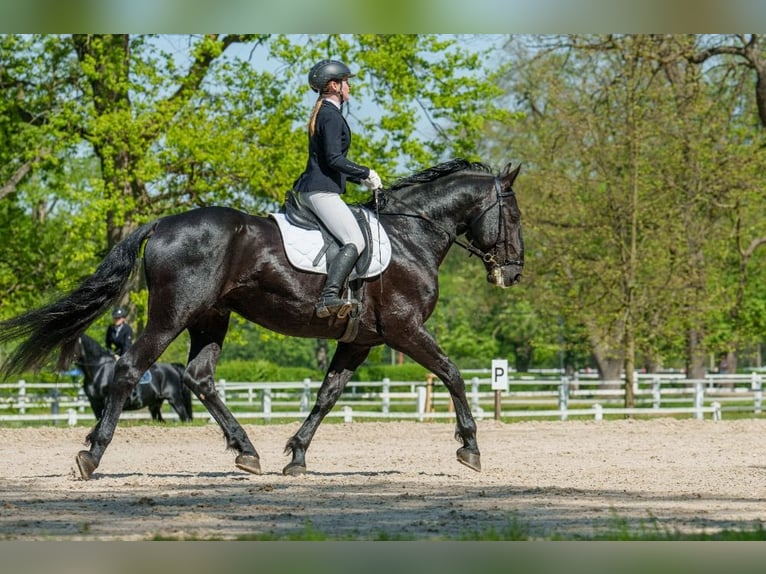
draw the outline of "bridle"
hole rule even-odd
[[[501,262],[498,261],[498,252],[501,245],[505,248],[505,253],[509,253],[510,239],[510,231],[505,223],[504,212],[505,205],[504,200],[516,195],[512,188],[503,194],[499,177],[494,177],[495,200],[468,223],[467,242],[460,239],[456,234],[444,227],[430,216],[417,210],[402,200],[387,193],[382,200],[387,202],[391,200],[412,210],[411,214],[385,211],[385,215],[392,215],[416,217],[426,221],[449,237],[451,242],[466,250],[469,254],[478,256],[490,269],[489,273],[495,278],[502,274],[502,268],[510,266],[523,266],[525,261],[521,258],[513,259],[506,259]],[[470,235],[470,228],[497,205],[498,211],[498,232],[494,247],[487,251],[483,251],[474,245]]]
[[[485,263],[491,266],[491,273],[496,273],[506,266],[516,266],[523,267],[524,263],[523,258],[511,259],[507,258],[500,263],[497,258],[499,249],[502,244],[505,249],[506,257],[510,250],[510,231],[507,226],[503,216],[505,206],[504,199],[516,196],[512,188],[503,194],[499,178],[495,177],[494,184],[496,197],[494,202],[488,206],[477,216],[469,223],[469,229],[467,236],[470,243],[464,246],[457,242],[460,245],[474,254],[480,255]],[[483,252],[474,246],[470,236],[470,228],[496,206],[498,207],[498,229],[497,236],[494,247],[491,250]]]
[[[75,363],[94,370],[92,378],[95,380],[106,365],[114,361],[113,356],[104,354],[100,356],[94,361],[90,359],[86,360],[86,355],[84,345],[81,337],[78,337],[75,349],[79,346],[82,352],[78,361],[77,355],[73,358]]]

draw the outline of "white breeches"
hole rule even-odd
[[[313,191],[309,192],[301,192],[301,198],[305,203],[317,216],[334,236],[343,244],[354,244],[357,250],[357,254],[361,254],[365,247],[365,240],[354,215],[338,193],[321,191]]]

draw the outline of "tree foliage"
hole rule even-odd
[[[633,368],[683,367],[697,377],[715,356],[760,346],[765,326],[766,219],[763,215],[764,131],[766,124],[766,52],[763,35],[588,35],[508,37],[504,63],[489,65],[489,53],[467,48],[472,38],[429,35],[260,35],[212,34],[188,36],[124,35],[2,35],[0,45],[0,316],[11,316],[73,287],[121,237],[143,221],[203,205],[222,204],[262,214],[276,208],[305,165],[306,123],[315,97],[306,84],[307,70],[320,58],[341,58],[357,72],[345,110],[354,134],[352,159],[375,168],[387,182],[455,155],[500,167],[510,160],[524,165],[517,185],[527,249],[523,284],[505,292],[485,283],[483,265],[456,249],[447,256],[441,277],[441,302],[428,324],[449,354],[463,366],[483,367],[496,355],[511,358],[518,367],[595,365],[606,380]],[[304,365],[316,351],[316,341],[293,341],[234,320],[227,354],[242,359],[252,350],[268,355],[281,348],[293,363]],[[136,282],[129,299],[139,331],[145,315],[147,293]],[[367,199],[366,190],[350,187],[348,201]],[[186,350],[181,340],[168,352],[179,360]],[[389,359],[384,349],[370,356],[380,363]]]
[[[458,154],[473,159],[487,120],[501,120],[509,115],[493,101],[500,92],[492,74],[484,69],[483,55],[463,48],[458,37],[423,35],[259,35],[211,34],[188,36],[74,34],[70,35],[0,35],[0,186],[0,256],[0,315],[8,316],[33,307],[70,288],[93,269],[105,252],[140,223],[163,215],[204,205],[222,204],[261,214],[276,208],[306,163],[306,123],[315,97],[307,86],[306,75],[312,64],[320,58],[341,58],[358,72],[347,109],[354,136],[352,159],[374,167],[387,180]],[[144,320],[146,295],[137,281],[125,299],[139,328]],[[361,190],[350,190],[350,200],[366,197]]]
[[[604,378],[614,378],[624,366],[630,374],[636,362],[650,368],[682,362],[691,377],[704,373],[706,356],[721,349],[722,342],[748,339],[743,321],[731,322],[741,309],[761,308],[740,267],[747,239],[763,235],[763,222],[758,205],[763,202],[758,173],[764,173],[763,131],[758,124],[756,90],[728,51],[713,51],[721,60],[702,67],[699,55],[712,43],[719,46],[733,38],[695,36],[613,35],[518,38],[508,45],[514,63],[505,80],[514,108],[525,111],[525,120],[514,125],[505,139],[496,129],[494,143],[524,150],[528,158],[524,185],[525,229],[531,249],[527,261],[532,277],[527,294],[534,306],[547,305],[562,317],[567,328],[586,328],[594,356]]]

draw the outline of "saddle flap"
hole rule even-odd
[[[286,193],[285,201],[278,212],[284,214],[285,219],[292,225],[305,230],[316,230],[320,232],[322,237],[322,247],[312,260],[312,267],[318,267],[323,257],[327,261],[331,261],[342,247],[340,243],[329,231],[319,218],[301,201],[300,193],[291,190]],[[372,232],[370,228],[370,223],[365,213],[365,209],[360,206],[349,206],[359,226],[365,241],[365,247],[359,257],[354,268],[357,276],[362,277],[368,272],[373,258],[371,247],[373,241]]]
[[[290,263],[299,270],[322,274],[326,273],[326,263],[333,252],[337,253],[340,247],[334,239],[330,240],[331,245],[326,246],[324,237],[319,229],[307,229],[293,224],[288,220],[284,211],[268,214],[276,223],[281,234],[286,255]],[[360,207],[359,209],[366,222],[363,233],[369,233],[368,247],[364,249],[363,256],[371,258],[366,270],[360,273],[355,268],[350,275],[349,279],[375,277],[383,272],[389,264],[391,259],[391,243],[387,233],[370,211]],[[326,249],[325,253],[320,252]]]

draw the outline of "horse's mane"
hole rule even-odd
[[[88,353],[98,356],[107,356],[112,357],[112,354],[106,349],[99,344],[96,340],[91,337],[87,335],[83,334],[81,337],[81,341],[84,348],[85,347]]]
[[[461,158],[457,158],[439,164],[398,180],[389,187],[387,191],[392,191],[417,184],[429,182],[439,178],[459,171],[466,170],[481,171],[491,173],[491,169],[484,164],[477,162],[471,162]]]
[[[388,195],[400,189],[406,188],[411,186],[430,182],[453,173],[466,170],[492,173],[491,167],[479,162],[472,162],[461,158],[457,158],[436,165],[399,179],[393,183],[390,187],[383,189],[380,195],[381,206],[385,206]],[[374,208],[374,198],[372,198],[363,205],[369,208]]]

